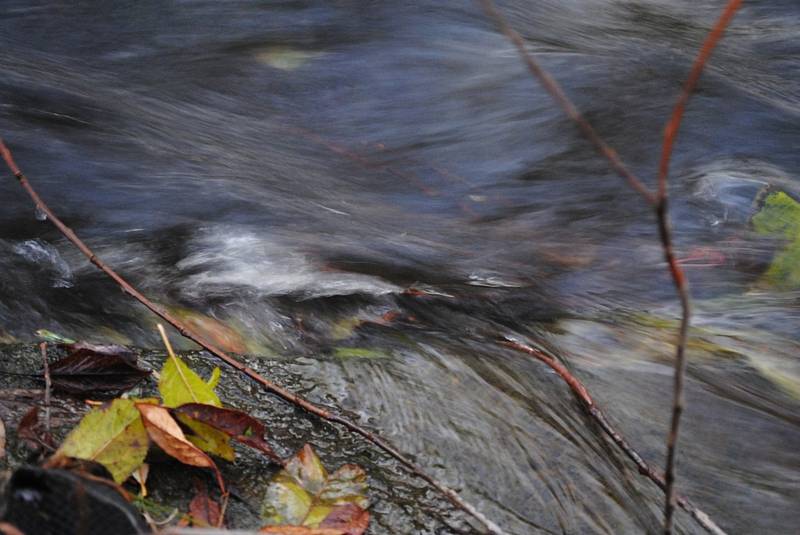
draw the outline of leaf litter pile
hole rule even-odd
[[[18,447],[39,463],[17,467],[6,484],[4,510],[0,510],[0,533],[78,533],[111,533],[137,533],[179,528],[197,527],[225,529],[230,510],[250,509],[247,520],[234,522],[235,526],[276,534],[319,535],[360,535],[370,527],[370,489],[366,470],[339,455],[326,466],[310,443],[299,444],[298,438],[308,439],[308,429],[280,429],[293,451],[269,436],[268,423],[245,411],[224,406],[218,393],[222,373],[215,367],[205,379],[173,351],[162,328],[167,354],[159,373],[139,367],[136,354],[123,346],[97,345],[60,338],[46,331],[37,334],[58,344],[64,356],[50,363],[48,372],[54,395],[45,423],[40,399],[31,394],[28,409],[17,426]],[[165,493],[150,488],[160,474],[190,502],[180,507],[165,504],[156,497]],[[56,427],[87,405],[92,406],[58,443],[50,432],[50,423]],[[227,481],[226,474],[238,471],[240,480],[262,479],[259,485],[246,481]],[[157,396],[150,396],[146,384],[157,379]],[[379,479],[384,494],[393,484]],[[52,522],[56,527],[47,532],[42,522]],[[56,514],[41,513],[50,506]],[[17,389],[22,397],[26,389]],[[419,519],[412,522],[419,529]]]

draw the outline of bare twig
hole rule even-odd
[[[43,371],[45,384],[44,399],[44,422],[45,432],[48,436],[51,432],[50,409],[51,387],[51,381],[47,351],[47,342],[40,342],[40,349],[43,362]]]
[[[569,387],[588,413],[607,435],[623,452],[627,457],[633,461],[640,473],[656,484],[662,491],[666,491],[666,484],[664,476],[657,470],[651,467],[642,457],[627,441],[624,437],[609,421],[602,410],[593,400],[583,383],[578,379],[560,362],[550,355],[525,343],[508,338],[500,340],[501,345],[527,354],[542,362],[552,369]],[[725,533],[707,514],[692,504],[687,498],[677,494],[677,504],[694,518],[704,529],[715,535],[724,535]]]
[[[671,535],[676,498],[674,489],[676,454],[680,420],[684,407],[684,384],[686,364],[685,353],[687,342],[691,311],[688,283],[683,271],[675,258],[672,241],[668,210],[668,197],[667,180],[672,151],[686,106],[698,82],[707,61],[728,25],[741,5],[742,0],[729,0],[725,9],[704,42],[685,83],[681,94],[674,108],[670,119],[665,128],[658,177],[658,204],[656,209],[658,217],[658,225],[666,260],[681,303],[682,315],[676,354],[674,381],[672,415],[667,441],[667,446],[664,531],[666,535]]]
[[[665,484],[666,503],[665,508],[664,531],[667,535],[671,533],[674,508],[675,457],[680,419],[684,406],[684,383],[686,363],[685,354],[691,315],[690,297],[687,278],[675,257],[669,217],[667,184],[668,170],[674,143],[686,105],[713,50],[741,4],[743,0],[729,0],[721,16],[707,37],[695,61],[665,130],[656,192],[652,191],[624,165],[614,149],[607,145],[567,96],[558,83],[544,70],[527,49],[523,38],[510,25],[491,0],[480,0],[487,15],[492,18],[506,36],[515,46],[532,75],[537,79],[606,159],[617,173],[654,208],[663,252],[681,305],[682,313],[676,350],[672,416],[667,442],[667,454]]]
[[[531,73],[557,102],[563,110],[577,125],[583,134],[608,161],[613,169],[636,191],[651,205],[655,205],[657,201],[655,194],[637,177],[632,173],[622,161],[615,150],[606,143],[568,97],[555,79],[546,71],[540,65],[528,51],[521,35],[512,28],[505,18],[499,11],[492,0],[480,0],[487,15],[492,18],[501,30],[514,45]]]
[[[209,342],[163,308],[150,300],[98,258],[95,254],[76,234],[59,219],[39,196],[14,161],[10,151],[0,138],[0,155],[38,208],[45,214],[53,225],[88,258],[90,262],[117,283],[122,290],[172,326],[184,337],[194,342],[239,372],[247,376],[267,390],[289,402],[327,421],[341,425],[364,438],[384,451],[405,466],[411,473],[427,482],[447,498],[453,505],[469,514],[493,534],[505,534],[500,527],[463,499],[452,489],[426,473],[422,468],[403,454],[385,439],[370,431],[351,420],[317,405],[294,393],[276,384]]]

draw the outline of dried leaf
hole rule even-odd
[[[306,490],[312,494],[316,494],[321,491],[327,478],[327,472],[319,458],[309,444],[306,444],[286,465],[283,471],[289,477],[293,479]]]
[[[311,528],[300,526],[266,526],[261,529],[259,533],[266,533],[276,535],[345,535],[344,531],[340,529],[330,528]]]
[[[180,421],[190,426],[193,430],[197,431],[187,420],[203,424],[217,430],[238,441],[261,451],[274,460],[280,461],[280,459],[264,438],[266,430],[263,424],[248,414],[237,410],[195,403],[189,403],[176,408],[172,411],[177,414]],[[198,435],[204,436],[203,432]]]
[[[128,390],[151,373],[138,367],[135,353],[123,346],[113,345],[95,345],[81,342],[65,345],[71,351],[68,356],[49,365],[51,379],[54,388],[77,394],[85,394],[101,392],[116,393]]]
[[[6,522],[0,522],[0,534],[5,535],[26,535],[17,528],[11,524]]]
[[[220,371],[216,367],[208,382],[205,381],[185,364],[180,358],[173,356],[167,359],[160,373],[159,390],[165,407],[176,407],[189,403],[201,403],[220,407],[221,403],[213,388],[218,384]]]
[[[356,465],[345,465],[329,476],[324,467],[310,445],[305,445],[286,465],[284,469],[275,476],[268,487],[262,513],[268,523],[277,527],[267,533],[282,533],[279,529],[291,526],[303,526],[307,528],[334,529],[336,533],[358,535],[364,532],[370,516],[364,511],[368,506],[366,473]],[[293,533],[317,534],[317,531],[294,531]]]
[[[368,526],[370,516],[368,511],[354,504],[347,504],[335,508],[320,524],[320,528],[333,528],[343,530],[343,535],[362,535],[366,530]]]
[[[86,414],[79,424],[67,437],[54,457],[72,457],[96,461],[106,467],[116,482],[122,484],[144,461],[149,445],[148,436],[136,405],[132,400],[116,399],[108,405],[95,409]]]
[[[230,437],[226,434],[209,425],[182,414],[175,414],[177,420],[192,432],[185,437],[196,446],[205,452],[222,458],[231,462],[235,460],[235,453],[230,444]]]
[[[136,469],[132,474],[133,477],[140,486],[140,491],[139,496],[143,498],[147,497],[148,493],[146,486],[147,481],[149,473],[149,464],[144,463]]]
[[[354,504],[363,509],[367,507],[369,503],[366,497],[367,487],[368,489],[366,474],[362,468],[353,464],[345,464],[336,471],[328,476],[327,480],[320,494],[320,499],[326,502],[334,504],[340,504],[347,503]]]
[[[216,465],[211,458],[189,441],[186,438],[178,423],[174,420],[166,408],[146,403],[136,403],[136,407],[141,414],[145,429],[150,437],[164,452],[185,464],[198,467],[211,468],[215,472],[221,491],[225,492],[225,487],[220,473]]]
[[[276,535],[346,535],[344,530],[332,528],[311,528],[300,526],[266,526],[261,529],[259,533],[266,533]]]
[[[209,497],[205,484],[198,480],[195,480],[195,487],[196,493],[189,505],[189,513],[191,517],[193,525],[199,527],[217,527],[221,526],[221,509],[219,504]]]
[[[23,440],[27,446],[33,450],[38,450],[44,447],[55,449],[55,445],[51,435],[39,427],[39,410],[38,406],[32,406],[21,419],[17,427],[17,436]]]
[[[169,309],[173,315],[177,316],[187,327],[196,332],[200,332],[205,340],[222,349],[227,352],[236,353],[246,353],[248,349],[247,342],[237,330],[222,321],[185,308],[174,307]]]

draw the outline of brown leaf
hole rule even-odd
[[[192,518],[193,525],[200,527],[221,527],[222,523],[221,513],[221,509],[218,503],[209,497],[205,484],[201,481],[196,479],[195,484],[196,493],[189,505],[189,512]]]
[[[135,353],[125,347],[116,345],[95,345],[82,342],[64,345],[70,352],[68,356],[49,365],[50,374],[53,387],[74,394],[105,393],[114,394],[128,390],[134,386],[151,372],[138,367]]]
[[[55,445],[51,436],[47,433],[39,428],[39,410],[38,406],[32,406],[26,413],[19,422],[17,429],[17,436],[25,442],[28,447],[34,450],[38,450],[43,447],[51,449],[55,449]]]
[[[346,532],[340,529],[332,528],[312,528],[300,526],[268,526],[261,529],[259,533],[267,533],[275,535],[346,535]]]
[[[343,530],[343,535],[362,535],[368,527],[370,516],[368,511],[354,504],[345,504],[334,509],[320,524],[320,528],[331,528]]]
[[[261,451],[278,463],[283,462],[264,439],[266,431],[265,426],[255,418],[241,411],[197,403],[189,403],[172,410],[176,413],[189,417],[223,432],[236,440]]]
[[[183,463],[188,465],[214,469],[221,492],[225,494],[225,486],[218,468],[211,458],[190,442],[186,438],[178,423],[174,420],[166,408],[146,403],[137,403],[136,406],[140,413],[149,436],[166,453]]]
[[[5,522],[0,522],[0,534],[5,535],[26,535],[13,525],[9,523]]]

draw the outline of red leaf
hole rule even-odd
[[[101,392],[113,394],[128,390],[134,386],[151,372],[138,367],[135,353],[123,346],[111,345],[95,345],[82,342],[72,344],[63,346],[71,351],[68,356],[49,365],[50,376],[54,388],[75,394],[84,394]]]
[[[197,403],[189,403],[173,409],[175,413],[187,416],[193,419],[208,425],[230,436],[236,440],[261,451],[278,463],[282,463],[281,459],[273,450],[264,438],[267,429],[261,422],[244,412],[232,409]]]
[[[345,504],[334,509],[328,515],[319,525],[320,528],[326,528],[341,529],[344,535],[362,535],[366,530],[368,526],[370,516],[368,511],[354,504]]]
[[[221,513],[221,509],[218,503],[209,497],[205,484],[199,480],[195,480],[196,493],[189,505],[189,511],[194,525],[200,527],[221,527],[222,523]]]
[[[39,428],[39,410],[38,406],[32,406],[19,422],[17,429],[17,436],[21,439],[33,450],[38,450],[43,446],[49,448],[55,449],[55,445],[51,436]]]

